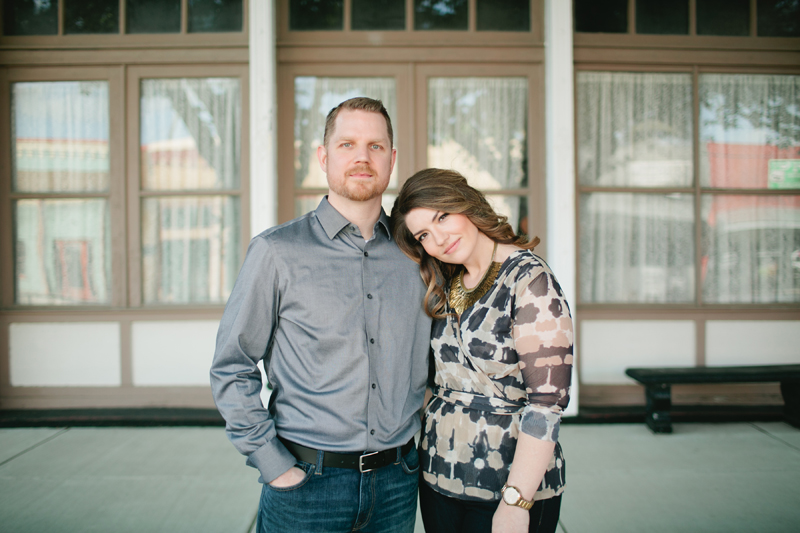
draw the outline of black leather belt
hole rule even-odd
[[[362,473],[381,468],[397,462],[397,447],[382,451],[358,453],[350,453],[324,452],[323,467],[329,467],[355,469]],[[284,445],[298,460],[309,463],[316,463],[318,450],[306,447],[281,438],[280,440]],[[401,456],[405,456],[416,445],[413,436],[408,442],[400,448]]]

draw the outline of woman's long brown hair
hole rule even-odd
[[[515,233],[506,216],[498,215],[481,192],[471,187],[460,173],[452,170],[429,168],[416,173],[405,182],[394,204],[391,214],[394,238],[403,253],[420,265],[421,275],[427,287],[424,303],[425,313],[434,318],[446,317],[444,288],[463,266],[442,262],[428,255],[420,242],[416,240],[407,227],[405,217],[414,208],[425,208],[449,214],[463,214],[483,233],[497,243],[514,245],[524,249],[533,249],[539,242],[538,236],[528,241],[526,236],[520,236]]]

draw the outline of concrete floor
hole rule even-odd
[[[259,494],[256,471],[244,465],[244,459],[233,449],[220,428],[40,428],[0,430],[0,530],[4,533],[57,532],[252,532]],[[800,532],[800,431],[782,423],[740,423],[736,424],[676,424],[672,435],[653,435],[642,425],[562,425],[561,440],[567,460],[567,486],[561,516],[561,533],[606,532]],[[419,519],[416,531],[423,533]]]

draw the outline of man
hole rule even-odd
[[[229,439],[260,473],[262,488],[257,531],[413,532],[415,522],[418,460],[414,442],[426,382],[430,323],[421,306],[425,291],[417,265],[403,255],[392,240],[388,217],[381,207],[381,195],[387,186],[396,159],[390,119],[381,102],[363,97],[345,101],[330,112],[317,156],[329,183],[329,192],[315,211],[254,237],[220,323],[211,375],[212,392],[226,423]],[[268,410],[260,402],[261,378],[256,365],[261,359],[273,390]]]

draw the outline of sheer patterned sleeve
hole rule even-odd
[[[524,409],[520,426],[521,431],[535,438],[546,441],[557,442],[562,411],[568,405],[573,358],[573,328],[569,307],[561,288],[553,274],[546,266],[537,264],[517,279],[513,307],[514,319],[513,336],[529,404]]]

